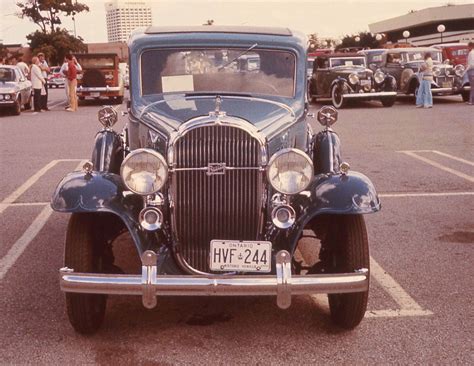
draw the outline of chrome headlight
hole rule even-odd
[[[374,75],[374,79],[377,84],[381,84],[384,80],[385,79],[385,75],[382,71],[378,70],[377,70]]]
[[[357,74],[352,73],[352,74],[349,75],[349,82],[354,85],[359,83],[359,78]]]
[[[464,70],[465,70],[464,66],[460,64],[459,64],[455,66],[454,69],[455,74],[460,77],[464,74]]]
[[[4,97],[5,100],[10,100],[11,99],[11,95],[9,94],[5,94]]]
[[[434,67],[433,70],[433,75],[436,77],[440,76],[441,72],[440,68],[438,67]]]
[[[300,150],[288,148],[279,151],[271,157],[267,170],[267,178],[274,189],[280,193],[292,195],[300,192],[307,188],[313,176],[313,165],[311,160],[307,154]]]
[[[121,166],[121,176],[127,188],[133,192],[142,195],[147,195],[155,193],[161,189],[167,180],[168,173],[168,169],[166,161],[162,155],[153,150],[142,148],[131,152],[124,160]]]

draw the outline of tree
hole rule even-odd
[[[315,33],[308,35],[308,47],[307,52],[311,52],[319,48],[323,48],[323,44],[322,43],[319,39],[317,34]]]
[[[40,27],[42,32],[46,34],[49,30],[52,33],[62,24],[61,17],[65,16],[69,16],[73,17],[77,14],[85,11],[89,11],[89,7],[85,4],[70,0],[24,0],[17,2],[17,6],[20,8],[20,12],[16,15],[21,18],[28,18]]]
[[[28,40],[33,53],[43,52],[48,60],[53,64],[61,64],[66,54],[77,52],[87,52],[87,47],[83,42],[81,37],[75,37],[66,30],[65,29],[59,30],[49,33],[45,33],[37,31],[26,36]]]
[[[347,35],[342,39],[342,43],[336,47],[336,50],[343,48],[353,47],[370,48],[381,48],[381,42],[377,40],[373,34],[369,32],[361,32],[355,35]]]

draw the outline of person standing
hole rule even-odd
[[[432,108],[433,104],[432,94],[431,89],[431,84],[433,81],[433,61],[431,57],[431,53],[427,52],[424,58],[424,63],[421,65],[420,70],[422,74],[418,91],[416,97],[416,107],[419,108],[423,107],[426,108]]]
[[[70,107],[65,110],[72,112],[77,111],[77,96],[76,92],[77,82],[77,68],[72,55],[67,55],[66,58],[68,60],[67,71],[67,83],[69,99],[69,103]]]
[[[469,80],[470,88],[470,97],[467,103],[467,104],[472,105],[474,105],[474,41],[473,43],[472,41],[468,43],[468,47],[470,51],[468,54],[466,72]]]
[[[18,66],[23,73],[25,77],[25,78],[29,78],[29,68],[27,64],[20,58],[16,65]]]
[[[48,102],[48,87],[47,80],[48,74],[50,70],[49,66],[45,59],[44,53],[40,53],[39,52],[38,57],[40,63],[39,66],[42,72],[42,75],[45,80],[45,82],[44,86],[45,92],[42,96],[41,109],[46,110],[44,111],[49,111],[47,104]]]
[[[68,61],[67,56],[65,56],[64,61],[62,65],[60,70],[60,74],[65,78],[65,89],[67,106],[64,108],[67,109],[70,107],[69,102],[69,87],[68,85],[69,81],[67,77],[68,65]],[[77,59],[73,56],[72,58],[76,67],[76,69],[77,73],[81,73],[82,69],[81,65],[77,62]]]
[[[41,101],[42,103],[41,92],[43,87],[46,81],[43,76],[42,71],[39,65],[40,63],[38,57],[32,57],[32,63],[30,73],[31,80],[34,93],[34,112],[36,113],[41,112]]]

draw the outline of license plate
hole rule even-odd
[[[442,82],[442,87],[445,88],[451,88],[452,86],[452,82],[450,81],[444,81],[446,82]]]
[[[212,240],[210,244],[210,269],[213,271],[226,271],[249,272],[271,272],[271,242],[265,241],[244,241],[222,240]]]
[[[360,84],[363,86],[367,85],[371,85],[371,81],[369,80],[360,80]]]
[[[100,97],[100,93],[98,92],[91,92],[90,95],[92,97]]]

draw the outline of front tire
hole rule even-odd
[[[13,114],[16,115],[20,115],[21,113],[22,106],[21,102],[21,98],[19,96],[13,108]]]
[[[359,215],[343,215],[339,216],[332,216],[330,224],[324,245],[330,253],[328,271],[338,273],[350,273],[363,268],[369,269],[369,253],[367,232],[363,216]],[[353,329],[360,323],[366,312],[368,296],[368,291],[364,292],[335,294],[328,294],[331,317],[334,323],[339,326],[346,329]]]
[[[342,108],[346,105],[346,101],[343,95],[343,88],[336,84],[332,87],[331,92],[331,98],[333,106],[338,109]]]
[[[396,97],[383,97],[385,98],[381,98],[381,102],[384,107],[392,107],[394,104],[396,100]]]
[[[74,213],[71,217],[68,226],[65,247],[65,266],[71,268],[76,272],[93,273],[98,273],[102,272],[103,263],[102,256],[102,249],[96,239],[94,228],[94,217],[91,215]],[[66,301],[67,313],[71,324],[78,333],[85,334],[93,334],[99,329],[103,322],[105,315],[106,303],[107,299],[106,295],[92,294],[66,293]]]
[[[467,102],[469,101],[470,93],[469,91],[463,91],[462,90],[461,95],[463,102]]]

